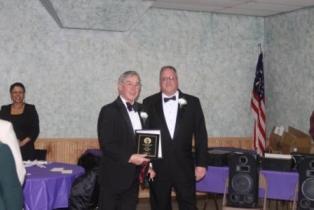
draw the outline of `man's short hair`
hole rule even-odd
[[[175,68],[175,67],[168,65],[167,66],[163,66],[160,71],[160,75],[161,77],[162,72],[167,69],[169,69],[173,70],[177,77],[177,72]]]
[[[140,81],[140,77],[139,75],[136,71],[128,70],[130,71],[126,71],[120,75],[118,80],[118,84],[122,84],[126,79],[127,78],[131,76],[137,76],[139,79]]]

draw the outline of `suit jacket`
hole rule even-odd
[[[0,177],[0,209],[3,210],[21,210],[23,207],[23,199],[22,188],[19,182],[16,171],[13,157],[11,152],[8,146],[4,144],[0,143],[0,166],[1,170]]]
[[[13,155],[15,163],[15,165],[18,177],[21,184],[22,185],[24,181],[24,176],[25,178],[26,171],[23,164],[20,148],[15,134],[11,123],[7,121],[1,120],[0,121],[0,142],[1,142],[8,145]]]
[[[207,149],[207,133],[205,125],[205,121],[199,99],[193,96],[185,94],[179,91],[179,98],[184,98],[188,103],[184,105],[179,105],[173,139],[171,138],[163,112],[162,101],[162,94],[158,93],[143,100],[143,105],[148,113],[148,117],[146,127],[152,129],[160,129],[161,131],[162,147],[163,159],[153,161],[153,167],[157,174],[158,179],[162,180],[193,181],[195,180],[195,172],[194,174],[195,165],[206,167]],[[195,141],[195,157],[193,157],[192,148],[192,142],[193,136]]]
[[[100,185],[104,186],[114,192],[120,192],[129,188],[133,183],[138,181],[139,167],[127,162],[132,154],[136,153],[136,144],[135,137],[131,121],[126,108],[119,96],[113,103],[103,106],[100,112],[98,122],[98,136],[101,149],[102,149],[103,155],[100,166]]]

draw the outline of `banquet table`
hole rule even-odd
[[[24,210],[50,210],[58,208],[64,208],[68,207],[68,201],[70,193],[72,183],[76,178],[84,173],[84,169],[80,166],[69,164],[52,162],[54,163],[42,164],[34,165],[26,168],[27,173],[25,181],[23,188],[24,200]]]
[[[294,199],[295,191],[298,181],[298,176],[299,176],[297,172],[286,172],[265,170],[261,170],[261,172],[265,177],[268,183],[268,198],[272,199],[283,200],[290,200],[290,201]],[[205,177],[196,184],[196,189],[198,192],[219,193],[224,193],[225,181],[228,177],[229,170],[228,167],[224,167],[208,166],[207,173]]]

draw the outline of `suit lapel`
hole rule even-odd
[[[180,105],[178,102],[178,110],[177,115],[175,128],[174,133],[173,139],[175,139],[176,135],[177,135],[178,131],[180,128],[181,123],[183,116],[185,110],[184,107],[180,107]],[[184,98],[184,94],[179,90],[179,92],[178,101],[180,98]]]
[[[142,105],[142,104],[135,102],[136,109],[141,123],[142,128],[144,128],[145,122],[141,116],[140,113],[142,111],[146,111],[141,109],[143,108]]]
[[[116,101],[116,103],[118,107],[120,112],[124,119],[124,122],[126,122],[128,128],[128,132],[130,136],[133,136],[134,133],[132,124],[130,118],[124,105],[121,99],[120,98],[119,96]]]
[[[160,92],[158,98],[158,99],[155,104],[156,111],[158,116],[160,116],[161,129],[165,131],[166,131],[166,132],[170,139],[171,139],[171,136],[166,122],[163,110],[162,101],[162,96]]]

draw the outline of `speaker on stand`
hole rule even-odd
[[[314,208],[314,156],[312,155],[306,155],[302,157],[298,156],[297,171],[298,169],[299,177],[299,181],[298,200],[298,210],[313,210]]]
[[[256,208],[258,203],[259,175],[259,160],[257,154],[252,152],[248,152],[246,153],[233,153],[228,156],[229,174],[228,192],[227,199],[227,205],[233,207],[252,208]]]

